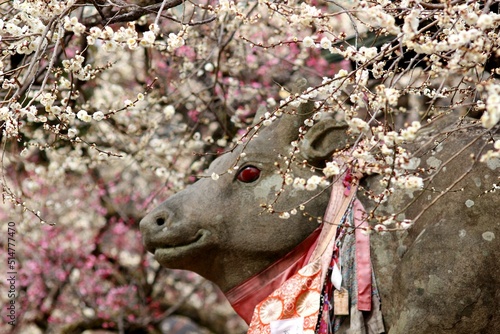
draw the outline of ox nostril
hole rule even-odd
[[[156,219],[156,224],[159,226],[161,226],[165,224],[165,219],[161,217]]]

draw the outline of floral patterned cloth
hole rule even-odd
[[[356,191],[346,192],[343,184],[339,182],[333,185],[330,200],[325,215],[322,230],[310,261],[301,269],[287,280],[277,289],[255,307],[253,316],[249,327],[248,334],[315,334],[320,314],[321,297],[326,276],[330,266],[336,238],[337,226],[341,225],[350,209]]]
[[[303,268],[283,284],[280,288],[276,290],[256,307],[254,313],[249,329],[248,334],[274,334],[283,333],[293,334],[297,333],[314,334],[318,320],[318,315],[320,299],[322,288],[322,272],[321,257]],[[301,318],[302,327],[296,331],[271,331],[271,323],[275,321],[295,318]]]
[[[256,306],[247,334],[328,334],[335,333],[358,334],[375,334],[384,333],[380,299],[373,273],[371,273],[371,311],[361,311],[358,306],[358,284],[356,254],[356,235],[353,231],[353,227],[359,225],[356,221],[352,203],[338,224],[337,237],[330,241],[323,255],[319,258],[315,258],[285,282],[269,296]],[[333,292],[334,288],[329,278],[335,263],[339,264],[342,269],[342,287],[346,289],[350,297],[349,304],[349,315],[345,316],[333,315]],[[360,208],[361,204],[355,199],[353,207]],[[327,232],[323,231],[320,239]],[[339,261],[339,254],[342,254]]]

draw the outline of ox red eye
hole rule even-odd
[[[260,174],[260,170],[256,167],[252,166],[247,166],[240,170],[237,176],[237,179],[242,182],[246,183],[250,183],[255,181],[259,178]]]

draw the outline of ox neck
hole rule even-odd
[[[319,236],[321,231],[321,227],[319,227],[303,241],[291,251],[282,258],[273,263],[261,272],[251,277],[229,290],[225,294],[230,303],[237,313],[248,323],[250,323],[254,308],[259,302],[269,295],[308,262],[311,257],[318,242]]]

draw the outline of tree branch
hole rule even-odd
[[[185,0],[165,0],[155,4],[143,7],[136,5],[129,5],[136,8],[134,10],[123,14],[119,14],[120,11],[116,12],[112,18],[107,19],[102,22],[105,25],[120,22],[132,21],[138,19],[142,16],[148,14],[157,13],[160,8],[167,9],[175,7],[183,3]]]

